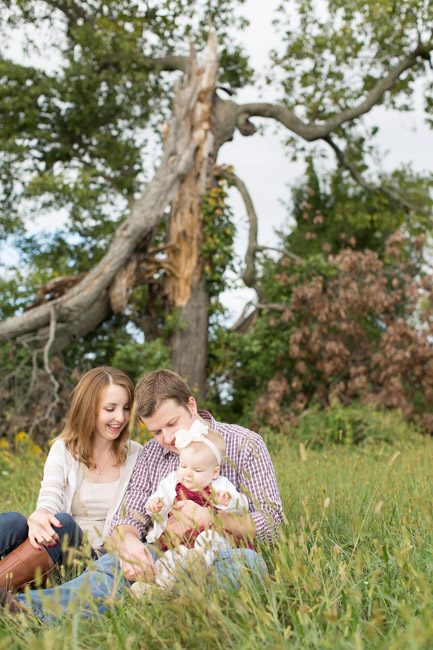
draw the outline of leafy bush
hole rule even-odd
[[[135,383],[144,373],[161,368],[171,369],[170,350],[161,339],[150,340],[143,343],[127,343],[118,349],[111,360],[111,365],[124,371]]]
[[[313,448],[323,447],[333,443],[349,445],[365,442],[385,442],[390,443],[399,440],[409,440],[415,438],[418,432],[416,428],[405,419],[402,413],[398,409],[385,411],[372,409],[356,402],[344,407],[338,400],[334,400],[329,407],[324,409],[317,403],[312,405],[299,417],[297,426],[289,426],[287,436],[293,440],[298,440]]]
[[[335,255],[329,254],[316,255],[305,261],[295,261],[284,255],[276,262],[268,260],[262,280],[263,300],[257,309],[246,333],[231,333],[222,337],[219,358],[222,375],[230,385],[233,408],[240,405],[247,414],[254,409],[257,426],[261,421],[277,428],[288,422],[295,424],[303,411],[315,400],[325,407],[335,399],[346,405],[357,400],[370,405],[401,410],[406,418],[417,420],[424,431],[433,432],[433,309],[432,277],[418,273],[422,263],[423,239],[417,238],[407,241],[401,232],[396,232],[386,240],[383,259],[374,251],[345,248]]]

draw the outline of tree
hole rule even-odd
[[[236,185],[248,202],[248,191],[230,170],[215,168],[219,152],[237,129],[245,137],[258,131],[250,119],[257,117],[277,121],[288,130],[288,143],[297,154],[303,142],[324,142],[335,155],[346,183],[349,177],[373,196],[391,198],[416,223],[430,216],[419,190],[368,173],[369,136],[359,130],[362,116],[380,103],[405,110],[413,95],[414,81],[427,75],[432,47],[433,12],[429,2],[418,0],[392,3],[330,0],[318,9],[308,0],[298,1],[295,29],[292,3],[283,3],[278,20],[284,29],[283,52],[273,52],[270,79],[280,87],[280,101],[239,104],[225,96],[252,81],[252,72],[240,49],[232,44],[230,28],[243,25],[234,18],[238,2],[226,0],[199,3],[186,0],[141,3],[113,0],[2,0],[3,33],[19,25],[30,44],[33,29],[46,31],[48,42],[37,45],[55,50],[58,62],[51,71],[3,57],[0,119],[3,234],[22,232],[28,211],[40,213],[47,209],[68,210],[68,233],[60,233],[42,249],[46,260],[55,253],[53,268],[39,264],[40,243],[22,236],[21,243],[35,272],[21,279],[15,307],[31,307],[15,316],[3,305],[5,319],[0,325],[0,341],[22,341],[36,359],[35,345],[43,353],[45,371],[55,379],[49,364],[53,354],[65,356],[70,347],[104,328],[117,313],[117,326],[130,319],[144,331],[148,340],[163,335],[170,348],[172,365],[204,394],[206,373],[209,300],[217,300],[218,283],[207,282],[217,259],[230,263],[230,218],[225,223],[228,238],[220,242],[225,252],[208,245],[219,230],[209,231],[210,223],[226,213],[223,176]],[[248,206],[252,226],[244,276],[245,283],[256,287],[257,241],[253,206]],[[164,133],[161,158],[152,177],[144,154],[146,139],[156,129]],[[31,306],[23,297],[22,283],[37,298]],[[198,62],[196,53],[207,39],[207,49]],[[208,206],[207,223],[203,220],[203,200]],[[15,278],[4,284],[11,294]],[[427,99],[426,110],[430,115],[433,105]]]
[[[221,327],[216,341],[212,341],[214,398],[218,402],[222,386],[231,399],[225,407],[239,418],[247,416],[276,427],[297,423],[302,412],[315,403],[327,408],[335,399],[347,406],[353,400],[401,410],[405,416],[420,423],[424,431],[433,432],[433,393],[431,389],[433,374],[433,349],[431,343],[433,328],[433,300],[431,268],[423,257],[424,236],[419,234],[416,227],[410,232],[393,200],[380,205],[380,223],[375,223],[377,204],[363,188],[345,194],[338,169],[330,178],[327,192],[311,165],[306,180],[293,188],[294,201],[293,218],[295,222],[288,233],[281,232],[279,250],[265,256],[258,279],[261,300],[250,314],[229,333]],[[364,214],[354,219],[353,200]]]

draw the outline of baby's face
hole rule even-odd
[[[189,446],[180,451],[180,459],[178,471],[178,480],[183,486],[193,491],[200,491],[207,487],[218,475],[220,470],[215,457],[211,450],[206,448],[198,451]]]

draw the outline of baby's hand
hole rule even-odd
[[[217,491],[215,492],[216,496],[217,504],[225,507],[229,506],[231,499],[231,498],[230,494],[224,491]]]
[[[162,509],[163,505],[162,500],[158,497],[155,498],[148,501],[145,507],[149,512],[160,512]]]

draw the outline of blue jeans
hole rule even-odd
[[[87,570],[75,579],[56,587],[43,590],[35,590],[16,596],[20,601],[28,606],[36,616],[44,622],[50,623],[55,621],[66,613],[75,613],[79,610],[85,616],[90,616],[92,612],[103,613],[110,604],[116,603],[122,595],[123,590],[132,584],[124,578],[116,556],[107,553],[89,566]],[[254,551],[250,549],[234,549],[221,553],[214,565],[218,584],[224,587],[239,589],[242,574],[247,573],[260,580],[267,574],[267,568],[263,559]],[[148,546],[155,558],[156,554],[152,547]]]
[[[21,514],[17,512],[0,513],[0,557],[7,555],[27,539],[28,535],[27,519]],[[69,541],[67,545],[78,548],[82,542],[83,534],[80,528],[70,514],[64,513],[60,513],[55,515],[63,527],[54,527],[59,536],[59,540],[55,546],[46,550],[55,564],[62,559],[62,541],[66,534]]]

